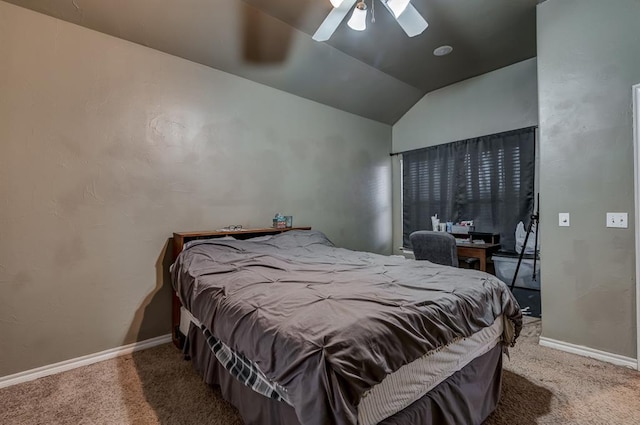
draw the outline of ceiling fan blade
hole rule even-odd
[[[396,19],[398,23],[409,37],[413,37],[422,33],[428,26],[427,22],[411,3],[409,3],[404,11]],[[389,7],[386,2],[383,2],[388,11],[395,17],[395,15]]]
[[[344,0],[339,7],[333,8],[322,23],[313,36],[312,39],[316,41],[327,41],[332,35],[340,24],[344,19],[357,0]]]

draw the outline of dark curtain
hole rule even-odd
[[[532,127],[435,146],[403,153],[403,245],[410,248],[409,234],[417,230],[431,230],[431,216],[437,214],[441,222],[473,220],[476,231],[500,233],[501,249],[507,251],[515,252],[515,229],[518,222],[523,221],[526,227],[533,212],[535,152],[535,128]]]

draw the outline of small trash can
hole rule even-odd
[[[514,287],[519,288],[540,289],[540,260],[536,259],[536,281],[533,280],[533,272],[534,254],[525,254],[522,261]],[[497,277],[509,286],[511,285],[519,259],[519,254],[515,253],[495,253],[492,257],[496,274]]]

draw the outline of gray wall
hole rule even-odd
[[[545,227],[541,234],[542,252],[542,296],[543,336],[634,358],[636,354],[634,243],[634,198],[632,112],[632,85],[640,82],[640,33],[638,25],[640,2],[636,0],[549,0],[538,7],[538,73],[539,79],[541,178],[541,220]],[[628,229],[605,228],[605,216],[607,212],[629,212],[630,225]],[[557,227],[558,212],[571,212],[571,227]]]
[[[538,125],[537,80],[536,59],[533,58],[429,93],[393,126],[392,152],[399,152],[521,128]],[[398,253],[402,238],[401,171],[398,156],[393,156],[393,193],[394,252]]]
[[[537,125],[538,119],[536,59],[534,58],[454,84],[427,94],[393,126],[392,152],[400,152],[430,146]]]
[[[0,2],[0,289],[0,376],[103,350],[169,333],[169,289],[166,282],[167,244],[172,231],[215,229],[227,224],[267,227],[275,211],[293,215],[295,225],[310,225],[325,232],[339,246],[389,254],[391,237],[390,127],[159,52]]]

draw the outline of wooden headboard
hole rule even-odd
[[[259,236],[272,235],[294,230],[310,230],[312,227],[294,227],[290,228],[261,228],[234,230],[218,230],[206,231],[184,232],[177,232],[173,233],[172,256],[172,264],[184,248],[184,244],[190,241],[200,239],[205,239],[228,236],[232,236],[237,239],[246,239]],[[179,348],[183,347],[185,336],[179,331],[180,319],[180,311],[181,303],[176,293],[172,289],[172,339],[174,344]]]

